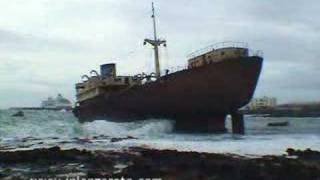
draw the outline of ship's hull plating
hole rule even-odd
[[[110,95],[101,95],[81,103],[74,111],[76,116],[82,121],[87,121],[106,118],[118,121],[124,120],[129,121],[151,117],[156,118],[167,118],[174,119],[187,124],[187,119],[191,119],[198,118],[199,120],[214,118],[219,127],[224,125],[224,119],[225,115],[236,111],[241,107],[247,104],[253,96],[262,67],[263,59],[259,57],[247,57],[245,58],[230,59],[222,62],[211,64],[205,66],[181,71],[164,76],[154,82],[145,84],[141,86],[137,86],[121,92],[117,92]]]

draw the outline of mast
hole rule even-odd
[[[159,58],[160,60],[159,53],[159,46],[163,45],[166,46],[166,40],[161,40],[157,38],[156,20],[155,13],[154,4],[152,1],[152,14],[151,18],[153,19],[153,26],[154,34],[154,38],[153,40],[149,39],[145,39],[144,41],[144,45],[146,45],[148,43],[153,46],[154,50],[155,66],[155,70],[156,78],[159,78],[161,76],[160,71],[160,65]]]

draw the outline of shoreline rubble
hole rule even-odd
[[[135,179],[144,178],[183,179],[269,179],[320,179],[320,152],[307,149],[303,151],[289,148],[287,150],[288,155],[278,156],[264,156],[255,158],[251,158],[227,154],[202,153],[194,152],[181,152],[174,150],[160,150],[135,147],[125,151],[91,151],[74,149],[62,150],[58,147],[54,147],[46,149],[38,149],[23,151],[0,152],[0,179],[24,179],[40,177],[57,177],[78,176],[92,178],[119,178],[123,177]]]

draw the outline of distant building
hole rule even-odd
[[[49,97],[47,100],[42,101],[41,106],[42,108],[51,109],[64,109],[68,110],[72,109],[72,104],[69,100],[65,98],[60,94],[58,94],[56,98]]]
[[[251,110],[264,109],[269,108],[273,108],[277,106],[277,99],[273,97],[267,97],[265,96],[261,98],[253,98],[249,104],[248,103],[247,108]]]

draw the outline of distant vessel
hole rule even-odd
[[[116,64],[105,64],[100,66],[100,74],[96,71],[91,71],[92,77],[85,75],[82,77],[84,81],[76,84],[76,88],[77,104],[73,112],[81,122],[107,118],[116,121],[134,121],[149,118],[167,118],[176,120],[176,129],[186,131],[217,132],[225,132],[225,118],[227,114],[231,114],[233,122],[233,129],[235,133],[244,133],[244,127],[242,115],[238,113],[238,109],[242,107],[248,103],[252,97],[259,77],[263,61],[262,54],[260,51],[252,52],[245,43],[238,43],[226,42],[217,44],[196,52],[190,55],[187,68],[176,72],[170,73],[167,69],[164,75],[160,75],[160,67],[158,49],[160,45],[166,45],[166,41],[157,38],[154,10],[152,5],[153,12],[154,40],[145,39],[144,44],[150,44],[154,47],[155,61],[155,72],[150,74],[141,73],[134,76],[118,76],[116,72]]]
[[[269,123],[266,125],[271,126],[288,126],[289,124],[290,123],[286,121],[284,122],[275,122]]]
[[[71,110],[72,108],[72,104],[69,100],[65,98],[60,94],[58,94],[56,98],[48,97],[48,99],[41,102],[41,108],[46,109],[63,110]]]
[[[44,110],[67,111],[71,111],[72,109],[72,104],[69,100],[65,98],[60,94],[58,94],[56,98],[48,97],[46,100],[42,101],[39,107],[12,107],[9,109],[21,111],[22,110]]]

